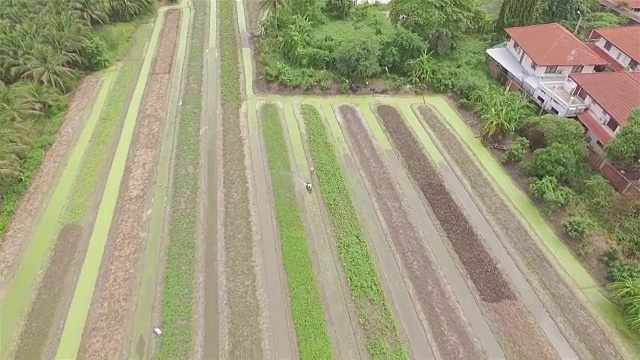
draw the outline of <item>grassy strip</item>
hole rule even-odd
[[[196,266],[197,213],[199,179],[198,169],[200,148],[199,136],[202,105],[203,59],[205,32],[207,28],[207,1],[197,0],[192,2],[194,19],[191,28],[188,48],[185,91],[183,97],[183,104],[180,110],[175,163],[171,204],[172,209],[169,227],[169,242],[167,252],[167,262],[165,266],[161,313],[163,328],[158,355],[158,359],[176,360],[192,358],[193,342],[193,301],[195,293],[194,279]]]
[[[315,107],[303,104],[302,110],[310,152],[315,167],[320,189],[336,236],[338,248],[351,292],[367,342],[367,347],[372,359],[408,359],[407,353],[400,337],[395,319],[376,273],[376,269],[354,207],[335,153],[320,115]]]
[[[266,147],[270,169],[275,206],[276,219],[279,227],[283,257],[290,295],[292,312],[301,359],[329,359],[333,357],[331,345],[327,330],[323,308],[318,288],[314,277],[312,260],[310,255],[306,236],[295,195],[295,189],[291,173],[291,165],[284,137],[278,109],[273,103],[262,106],[261,113],[263,135]]]
[[[105,109],[101,116],[91,141],[91,145],[83,161],[83,165],[75,187],[74,194],[70,201],[64,220],[64,224],[72,224],[84,219],[91,206],[100,177],[105,167],[110,147],[116,137],[123,116],[127,110],[126,105],[129,100],[131,91],[137,80],[138,74],[144,55],[144,49],[143,42],[150,38],[147,31],[143,36],[136,37],[131,47],[132,51],[119,73],[114,86],[111,92]]]

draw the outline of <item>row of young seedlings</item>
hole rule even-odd
[[[196,287],[194,281],[196,270],[197,225],[198,211],[196,206],[199,186],[199,174],[198,169],[200,148],[199,139],[202,104],[203,57],[207,15],[207,0],[196,0],[192,2],[193,12],[193,20],[189,35],[186,75],[186,81],[179,115],[174,170],[171,195],[171,215],[169,221],[169,237],[163,281],[163,290],[161,304],[162,334],[157,355],[158,359],[174,360],[192,358],[193,344],[193,306]]]

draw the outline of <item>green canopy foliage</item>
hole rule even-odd
[[[500,35],[505,28],[530,25],[535,23],[537,16],[537,12],[538,0],[504,0],[502,4],[496,24],[496,32]]]
[[[636,108],[629,117],[629,124],[623,128],[617,135],[605,148],[606,155],[609,160],[622,163],[628,166],[632,166],[640,160],[640,108]]]

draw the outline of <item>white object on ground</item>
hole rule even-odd
[[[315,168],[313,167],[310,168],[310,172],[312,175],[315,171]]]
[[[154,327],[153,330],[156,335],[161,335],[162,332],[160,328],[158,327]]]
[[[306,188],[310,193],[312,190],[312,184],[310,183],[306,183]]]

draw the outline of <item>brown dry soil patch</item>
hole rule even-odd
[[[90,74],[74,92],[70,100],[70,106],[65,116],[65,120],[57,135],[54,143],[48,151],[40,168],[34,178],[29,188],[25,193],[5,235],[0,252],[0,289],[5,288],[17,269],[22,259],[20,255],[25,249],[28,244],[27,240],[40,218],[37,214],[44,208],[44,204],[48,199],[48,194],[56,184],[56,180],[66,164],[65,160],[85,124],[86,118],[91,110],[91,105],[100,88],[101,78]]]
[[[48,294],[44,296],[37,296],[29,313],[19,340],[15,359],[40,359],[44,357],[45,345],[55,323],[57,307],[50,304],[58,304],[63,297],[66,288],[69,272],[73,264],[74,256],[78,250],[79,245],[83,236],[83,226],[74,224],[64,226],[57,239],[58,246],[54,248],[50,264],[42,280],[42,284],[38,291],[39,294]]]
[[[388,237],[392,242],[413,288],[418,301],[427,318],[440,354],[446,354],[446,359],[476,359],[482,351],[474,346],[474,342],[467,331],[468,329],[464,321],[460,316],[460,310],[455,306],[455,302],[439,275],[419,231],[413,222],[399,193],[393,183],[391,173],[382,160],[359,115],[353,107],[344,105],[339,108],[351,147],[351,151],[355,154],[367,181],[370,185],[388,231]]]
[[[464,144],[455,136],[436,112],[429,107],[421,106],[419,109],[420,117],[437,137],[448,154],[465,176],[474,192],[482,202],[502,233],[508,235],[502,237],[519,256],[531,273],[535,275],[538,284],[549,293],[552,303],[545,304],[546,309],[553,314],[555,319],[565,325],[559,328],[564,332],[568,332],[570,336],[566,336],[576,350],[580,350],[581,357],[587,359],[621,359],[622,357],[600,326],[587,309],[577,298],[569,286],[555,270],[553,265],[540,248],[537,241],[530,233],[501,197],[478,164],[464,149]]]
[[[554,358],[553,352],[540,329],[534,326],[525,327],[501,326],[505,324],[509,325],[514,316],[513,306],[518,309],[516,317],[529,318],[530,314],[521,304],[493,258],[487,251],[478,235],[446,186],[438,171],[422,150],[420,145],[396,109],[387,105],[382,105],[376,108],[385,129],[403,161],[408,172],[414,180],[430,206],[434,211],[436,217],[482,300],[488,305],[495,324],[499,329],[501,337],[507,343],[506,348],[517,359],[549,359]],[[507,312],[502,302],[512,302]]]
[[[128,350],[129,341],[127,336],[130,332],[140,265],[140,257],[144,250],[145,230],[148,223],[147,210],[151,194],[148,190],[152,183],[161,141],[161,133],[166,119],[168,88],[170,82],[181,17],[181,10],[171,10],[166,13],[166,19],[163,29],[151,76],[147,84],[144,104],[137,123],[135,140],[128,162],[123,191],[119,200],[115,226],[108,243],[101,269],[97,290],[92,301],[92,307],[86,323],[79,359],[113,359],[126,358]]]

